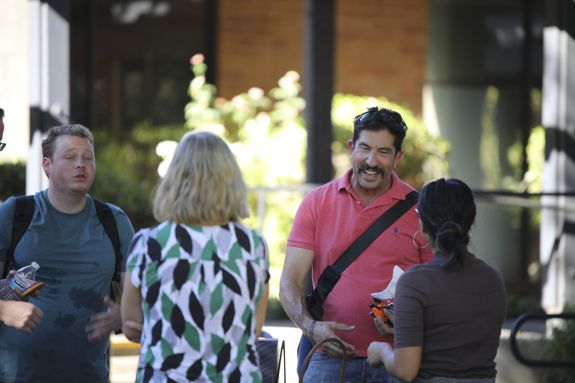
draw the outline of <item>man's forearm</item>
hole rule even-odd
[[[295,325],[297,326],[308,336],[312,335],[315,321],[308,312],[305,302],[305,298],[303,295],[303,289],[291,285],[280,288],[280,300],[285,312]]]
[[[305,334],[309,335],[315,324],[315,321],[307,310],[304,293],[305,290],[306,278],[310,273],[312,266],[314,256],[313,252],[307,249],[297,248],[288,246],[286,250],[286,256],[280,282],[280,300],[285,311],[288,316]]]

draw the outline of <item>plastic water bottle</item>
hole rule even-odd
[[[13,290],[22,293],[31,287],[36,277],[36,273],[40,266],[36,262],[32,262],[31,264],[23,267],[18,270],[10,281],[10,285]]]

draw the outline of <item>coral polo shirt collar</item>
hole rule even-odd
[[[393,171],[391,177],[392,180],[390,188],[375,200],[368,205],[369,208],[376,207],[388,204],[394,204],[397,200],[401,200],[405,199],[406,194],[412,191],[399,178]],[[350,182],[353,171],[351,168],[344,176],[337,180],[337,189],[339,193],[347,193],[355,201],[359,201],[359,199],[356,195],[352,187]]]

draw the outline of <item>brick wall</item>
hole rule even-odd
[[[335,87],[337,92],[350,93],[358,95],[383,96],[395,102],[408,104],[415,113],[421,113],[421,91],[425,77],[427,34],[427,2],[420,0],[338,0],[337,5],[336,32],[336,78]]]
[[[336,0],[335,91],[359,95],[384,96],[393,101],[408,105],[416,113],[421,113],[421,89],[425,79],[427,39],[427,2],[420,0]],[[276,85],[279,78],[288,70],[295,70],[302,74],[304,0],[219,0],[218,34],[218,87],[220,95],[228,98],[253,86],[257,86],[267,90]]]
[[[301,74],[302,70],[303,0],[219,0],[218,33],[216,46],[218,67],[217,74],[219,94],[227,98],[245,91],[254,86],[260,87],[266,91],[276,86],[280,77],[290,70],[295,70]]]

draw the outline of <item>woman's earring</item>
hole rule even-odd
[[[419,250],[427,248],[429,246],[429,242],[427,236],[420,231],[420,229],[413,234],[412,238],[412,242],[414,246],[415,247]],[[422,246],[419,244],[423,242],[426,245]]]

